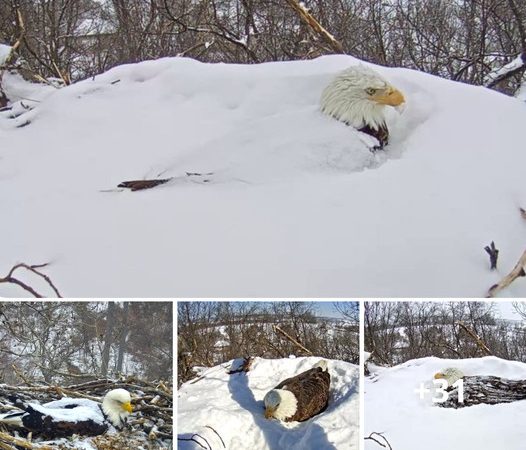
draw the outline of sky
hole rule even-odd
[[[497,301],[492,303],[496,304],[496,309],[502,319],[511,320],[523,320],[520,315],[516,312],[512,301]]]

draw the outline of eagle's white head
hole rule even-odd
[[[280,389],[273,389],[266,394],[264,398],[265,410],[265,418],[270,419],[273,417],[279,420],[284,420],[287,418],[291,417],[296,413],[297,407],[297,400],[295,396],[291,391]]]
[[[108,392],[103,399],[102,408],[104,413],[115,427],[120,428],[124,423],[128,415],[132,412],[131,399],[130,393],[124,389],[115,389]]]
[[[343,71],[324,89],[321,99],[321,110],[326,114],[359,129],[368,126],[376,130],[385,124],[384,110],[385,106],[398,106],[405,102],[404,95],[377,73],[371,69],[362,65],[357,65]]]
[[[443,379],[447,381],[449,387],[450,387],[457,381],[465,377],[463,373],[460,369],[451,367],[443,370],[435,374],[434,377],[436,379]]]

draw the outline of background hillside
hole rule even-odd
[[[302,356],[315,356],[359,364],[359,311],[357,302],[342,302],[334,303],[332,309],[330,303],[310,302],[201,302],[179,301],[178,306],[178,326],[177,330],[178,350],[178,385],[192,379],[207,367],[215,366],[240,357],[286,358],[291,355]],[[322,312],[331,313],[334,317],[324,317]]]

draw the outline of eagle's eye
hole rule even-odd
[[[365,92],[369,95],[371,96],[374,95],[377,91],[377,89],[373,88],[367,88],[366,90],[365,88]]]

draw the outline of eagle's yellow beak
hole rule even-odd
[[[372,95],[372,99],[378,103],[384,105],[392,106],[395,107],[400,105],[406,101],[402,93],[393,87],[389,87],[384,91],[379,92]]]
[[[275,412],[275,408],[267,407],[265,409],[265,417],[266,419],[270,419],[273,418],[274,412]]]
[[[434,379],[437,379],[444,378],[444,375],[441,373],[439,372],[434,375]]]
[[[129,413],[132,413],[133,409],[132,406],[130,402],[129,402],[122,404],[123,409]]]

